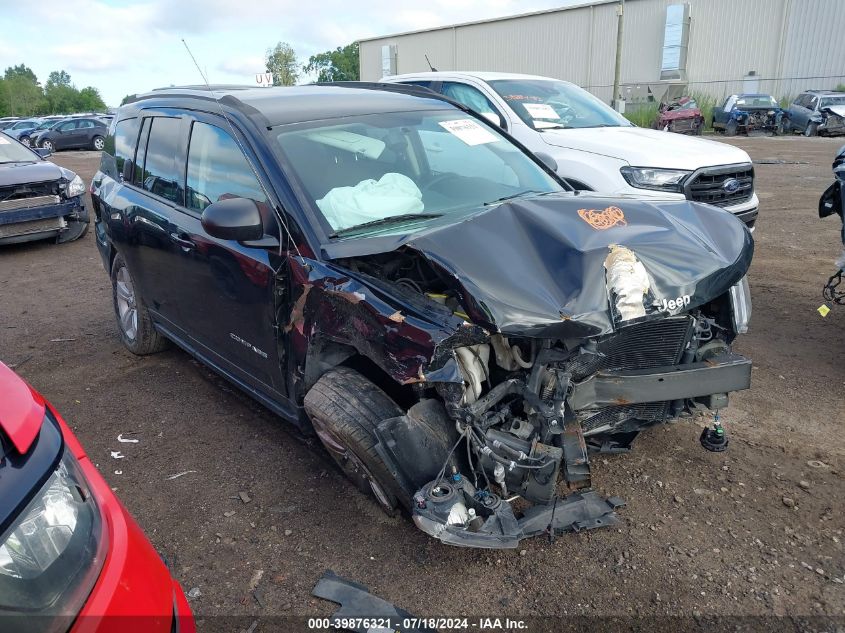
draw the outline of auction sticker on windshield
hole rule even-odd
[[[4,145],[6,144],[10,144],[10,141],[5,138],[6,137],[0,136],[0,144]]]
[[[523,106],[530,116],[535,119],[553,119],[558,120],[560,117],[553,107],[547,104],[525,103]]]
[[[472,146],[486,143],[495,142],[499,140],[495,135],[475,121],[471,119],[461,119],[459,120],[439,121],[439,125],[468,145]]]

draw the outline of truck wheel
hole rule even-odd
[[[738,124],[735,119],[731,119],[726,125],[725,130],[725,136],[736,136],[738,128]]]
[[[154,328],[151,317],[146,306],[138,293],[126,263],[119,252],[115,257],[111,270],[111,277],[113,289],[113,302],[119,331],[122,342],[131,353],[138,355],[146,355],[158,352],[168,348],[169,341]]]
[[[809,122],[806,127],[804,131],[804,137],[812,137],[817,135],[817,129],[818,125],[814,122]]]
[[[409,507],[411,493],[403,490],[375,449],[377,442],[375,428],[382,420],[403,415],[404,411],[379,388],[356,371],[343,367],[338,367],[326,373],[317,381],[304,398],[304,407],[319,437],[334,460],[347,477],[364,493],[373,496],[379,505],[388,515],[394,516],[399,503]]]

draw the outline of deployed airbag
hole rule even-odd
[[[323,198],[315,201],[333,229],[337,230],[397,215],[422,212],[424,208],[421,191],[411,179],[401,174],[391,172],[383,175],[379,180],[367,179],[354,186],[336,187],[330,190]]]

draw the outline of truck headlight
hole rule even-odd
[[[41,617],[38,630],[67,630],[68,619],[57,616],[75,616],[80,611],[97,579],[105,557],[105,543],[101,515],[73,456],[67,450],[58,466],[26,507],[0,537],[0,610],[21,621],[23,630],[28,630],[25,619],[34,616],[56,616],[42,629],[45,623]]]
[[[738,283],[731,287],[729,291],[731,307],[731,314],[734,331],[738,334],[742,334],[747,333],[751,316],[752,306],[749,284],[745,275]]]
[[[686,170],[651,168],[625,166],[620,169],[621,173],[630,186],[638,188],[663,191],[682,192],[682,182],[691,172]]]
[[[79,175],[75,175],[68,185],[66,189],[66,196],[69,198],[75,197],[81,195],[85,192],[85,186],[83,181]]]

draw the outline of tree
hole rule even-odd
[[[357,81],[359,77],[359,44],[355,42],[349,45],[311,56],[307,64],[303,67],[303,71],[308,74],[317,73],[317,82],[346,81]]]
[[[37,78],[33,71],[22,63],[16,66],[6,68],[4,78],[8,80],[15,78],[20,78],[28,80],[37,85],[38,83]]]
[[[129,94],[124,96],[119,105],[123,105],[127,103],[130,99],[136,98],[136,94]]]
[[[278,42],[275,47],[266,51],[266,71],[273,73],[273,81],[275,86],[287,86],[294,85],[298,78],[298,69],[296,55],[294,49],[288,44],[284,42]]]
[[[107,107],[100,95],[99,91],[96,88],[88,86],[79,91],[77,101],[77,110],[85,112],[101,112],[106,111]]]
[[[48,79],[45,85],[45,90],[54,87],[71,87],[71,79],[69,74],[66,71],[62,70],[60,71],[54,71],[49,74]]]

